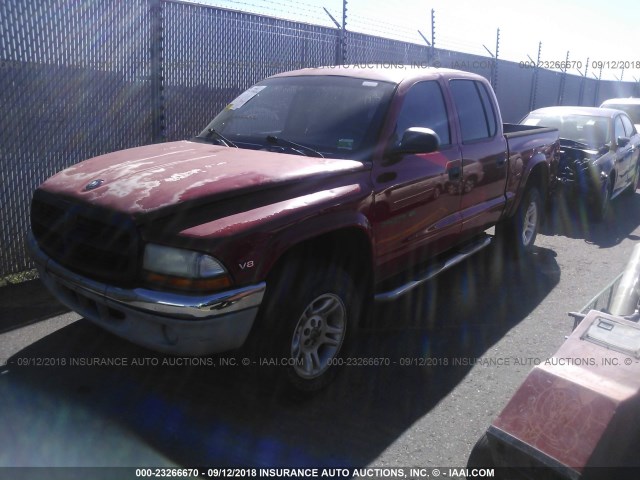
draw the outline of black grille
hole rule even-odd
[[[129,285],[135,281],[138,269],[139,253],[139,243],[137,231],[132,220],[127,216],[91,206],[62,201],[37,191],[31,206],[31,224],[33,233],[38,243],[45,253],[57,262],[73,271],[83,274],[92,279],[100,281],[107,281],[120,286]]]

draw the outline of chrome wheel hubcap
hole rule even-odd
[[[524,246],[528,246],[531,242],[536,232],[537,227],[538,213],[538,208],[536,202],[531,202],[528,207],[524,217],[522,235],[522,241]]]
[[[608,211],[610,198],[610,192],[609,185],[607,184],[604,189],[602,196],[601,213],[601,217],[605,217]]]
[[[294,332],[291,345],[291,356],[294,361],[293,368],[301,378],[314,378],[325,372],[331,365],[332,360],[337,356],[343,342],[346,330],[346,308],[339,296],[332,294],[324,294],[311,301],[299,319]]]

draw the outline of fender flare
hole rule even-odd
[[[517,208],[521,201],[525,191],[529,184],[532,172],[542,169],[543,171],[541,177],[544,183],[542,186],[543,189],[540,193],[546,206],[548,199],[549,188],[551,181],[551,177],[550,166],[544,153],[538,152],[527,161],[515,192],[508,201],[504,217],[506,218],[510,217],[516,212]],[[509,191],[507,195],[509,198]]]
[[[264,251],[269,253],[268,258],[260,263],[260,267],[256,272],[256,279],[265,279],[275,266],[281,261],[284,256],[306,243],[327,235],[336,234],[350,230],[357,232],[365,238],[369,246],[369,256],[370,266],[374,264],[374,251],[373,230],[369,220],[362,212],[345,211],[328,212],[320,217],[316,216],[291,225],[273,235],[265,246]]]

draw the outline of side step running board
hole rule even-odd
[[[461,262],[472,255],[489,245],[493,238],[489,236],[484,236],[465,246],[450,257],[432,266],[415,279],[390,291],[378,293],[373,297],[377,301],[392,301],[396,299],[445,271]]]

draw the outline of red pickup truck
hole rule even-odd
[[[34,192],[28,246],[45,284],[61,302],[109,331],[150,349],[181,355],[205,355],[248,346],[252,352],[267,352],[274,360],[288,359],[284,377],[300,390],[314,390],[325,385],[334,374],[347,342],[371,301],[391,301],[489,244],[491,237],[484,232],[492,226],[519,254],[531,249],[556,176],[559,146],[556,129],[502,124],[495,96],[488,82],[478,75],[447,69],[362,67],[343,66],[300,70],[276,75],[256,84],[234,100],[193,140],[150,145],[107,154],[80,163],[49,178]]]

